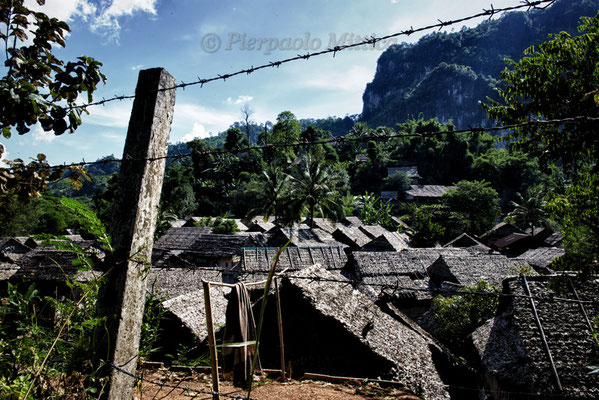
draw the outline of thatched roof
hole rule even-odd
[[[556,247],[541,247],[529,250],[518,257],[526,261],[527,263],[534,267],[541,268],[548,268],[555,259],[564,255],[566,251],[562,248]]]
[[[532,236],[525,233],[513,233],[506,236],[491,242],[492,246],[500,250],[518,249],[522,249],[533,245],[533,241]]]
[[[210,228],[190,227],[184,227],[180,228],[171,228],[154,244],[154,249],[159,250],[169,250],[175,252],[183,252],[188,254],[192,254],[197,257],[210,258],[224,258],[236,255],[240,255],[242,247],[250,247],[255,245],[250,235],[244,234],[214,234],[210,233]]]
[[[360,226],[348,226],[338,225],[336,230],[332,234],[333,238],[343,244],[349,247],[353,250],[357,250],[369,242],[371,238],[358,228]]]
[[[518,274],[520,266],[527,265],[525,260],[509,258],[500,254],[477,254],[465,256],[440,255],[438,259],[432,264],[427,269],[431,282],[438,286],[443,282],[448,282],[466,286],[474,285],[482,279],[495,286],[500,286],[503,280],[511,276]]]
[[[339,375],[349,375],[398,380],[416,393],[421,393],[426,399],[448,399],[449,395],[435,367],[431,350],[434,345],[432,341],[385,313],[362,293],[350,285],[326,280],[344,280],[341,276],[316,265],[282,279],[281,298],[285,336],[285,351],[294,368]]]
[[[10,279],[16,274],[20,267],[17,264],[9,262],[1,262],[0,260],[0,281],[5,281]]]
[[[502,222],[497,224],[492,228],[481,236],[479,240],[485,244],[490,244],[495,241],[502,238],[515,233],[523,234],[525,232],[518,228],[516,226],[506,222]]]
[[[259,232],[263,233],[268,231],[274,228],[275,224],[270,222],[258,221],[249,224],[247,230],[249,232]]]
[[[256,216],[251,218],[247,218],[241,221],[245,224],[246,228],[247,227],[246,231],[251,232],[259,232],[264,233],[275,227],[275,219],[272,215],[265,221],[263,216]]]
[[[402,234],[397,232],[391,232],[385,231],[379,236],[375,238],[363,246],[359,251],[373,251],[377,252],[382,251],[391,251],[396,252],[400,251],[409,247],[409,238],[406,234]]]
[[[560,246],[563,241],[563,235],[559,232],[555,232],[552,234],[544,240],[544,244],[547,246],[556,247],[556,246]]]
[[[362,232],[366,234],[370,239],[374,239],[378,237],[384,233],[389,232],[388,230],[384,228],[379,225],[362,225],[358,227]]]
[[[407,231],[410,230],[410,227],[403,221],[399,218],[397,217],[391,217],[390,220],[390,222],[393,228],[396,230],[400,228]]]
[[[194,333],[199,341],[204,341],[207,337],[206,317],[203,288],[188,293],[177,296],[162,302],[163,306],[175,316],[185,326]],[[212,316],[215,329],[219,326],[223,327],[226,323],[225,312],[228,301],[225,297],[226,293],[230,292],[231,289],[217,286],[211,286],[210,292],[211,296]]]
[[[490,380],[494,381],[493,391],[537,393],[538,398],[599,399],[599,374],[588,375],[588,365],[596,365],[596,343],[592,336],[591,329],[582,311],[583,307],[588,316],[592,317],[599,314],[599,305],[596,300],[599,289],[599,281],[596,277],[585,282],[572,278],[572,283],[576,290],[575,294],[566,276],[554,277],[526,277],[547,342],[562,388],[561,393],[557,387],[557,381],[552,371],[550,360],[540,335],[540,331],[530,301],[524,288],[523,280],[519,277],[506,280],[503,285],[504,293],[518,295],[524,297],[504,297],[500,299],[500,310],[505,311],[478,329],[473,335],[474,343]],[[592,302],[584,304],[560,301],[557,297],[562,298],[577,299]],[[504,398],[508,394],[499,392],[494,398]]]
[[[347,216],[340,221],[341,224],[347,227],[349,226],[356,227],[363,225],[363,223],[358,217],[354,216]]]
[[[14,262],[33,249],[26,245],[25,246],[24,242],[18,240],[14,238],[0,238],[0,261],[10,262]]]
[[[308,225],[300,224],[293,228],[276,227],[267,232],[269,236],[267,244],[268,247],[282,247],[290,241],[290,246],[305,247],[333,247],[342,246],[342,244],[336,241],[330,233],[318,228],[311,229]]]
[[[465,249],[453,248],[448,249],[434,248],[422,248],[416,249],[410,248],[397,252],[352,252],[352,276],[358,281],[366,284],[369,293],[380,294],[384,284],[398,289],[394,291],[394,295],[403,297],[407,296],[420,300],[432,298],[432,293],[427,291],[429,284],[427,268],[437,260],[440,254],[448,254],[467,257],[473,253]]]
[[[171,222],[170,225],[172,227],[178,228],[179,227],[183,227],[187,221],[186,219],[178,219]]]
[[[188,268],[152,268],[147,278],[148,281],[147,286],[148,291],[163,295],[165,299],[169,299],[198,290],[202,287],[202,280],[217,282],[223,282],[223,273],[219,270]]]
[[[341,247],[287,247],[281,254],[277,266],[277,272],[288,268],[288,271],[296,271],[304,269],[318,263],[329,270],[340,270],[344,268],[347,262],[347,256]],[[278,248],[245,248],[243,252],[241,263],[241,272],[268,272],[278,251]]]
[[[196,241],[202,236],[210,233],[212,228],[206,227],[181,227],[179,228],[171,228],[167,230],[167,232],[154,243],[154,249],[171,250],[181,250],[183,251],[191,249]]]
[[[363,276],[370,275],[386,275],[397,274],[410,276],[415,273],[421,276],[428,276],[427,268],[437,260],[440,255],[452,255],[456,256],[467,257],[477,253],[461,248],[408,248],[398,252],[355,252],[352,254],[355,279],[361,280]]]
[[[154,248],[152,254],[152,267],[157,268],[189,268],[193,267],[193,264],[168,250],[162,250]]]
[[[481,252],[490,252],[491,248],[488,247],[483,244],[482,243],[466,233],[462,233],[454,239],[444,245],[443,247],[448,247],[469,248],[473,248]]]
[[[246,235],[224,234],[209,234],[201,237],[194,243],[189,251],[199,256],[208,258],[229,257],[235,255],[240,256],[243,248],[248,247],[256,245],[252,240],[251,236]]]
[[[62,250],[58,250],[50,246],[41,246],[32,250],[19,259],[16,264],[20,267],[11,278],[16,279],[20,279],[42,281],[64,281],[67,276],[76,276],[77,280],[88,280],[102,273],[98,269],[97,271],[79,272],[80,266],[72,264],[77,258],[76,254],[72,252]],[[103,257],[103,253],[99,249],[92,247],[92,241],[79,243],[83,248],[87,247],[87,253],[98,261]]]
[[[336,229],[336,224],[333,222],[324,218],[321,218],[315,217],[313,221],[313,227],[319,229],[328,233],[328,234],[332,234]],[[307,225],[309,228],[311,223],[309,218],[306,218],[302,223],[302,225]]]
[[[449,190],[456,188],[453,186],[431,185],[411,185],[409,189],[405,192],[408,199],[414,198],[415,199],[434,199],[439,198]]]

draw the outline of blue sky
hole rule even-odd
[[[68,61],[82,55],[91,56],[102,62],[107,82],[96,94],[96,99],[133,94],[140,68],[164,67],[181,83],[223,74],[297,55],[324,49],[359,36],[382,36],[409,28],[428,25],[477,13],[490,6],[490,1],[456,0],[371,0],[367,1],[311,0],[300,2],[265,0],[223,0],[216,2],[200,0],[46,0],[46,5],[38,9],[69,23],[71,29],[66,48],[56,48],[56,55]],[[319,118],[361,113],[363,88],[373,79],[381,49],[341,51],[334,58],[327,55],[205,85],[178,90],[171,136],[172,143],[215,134],[241,119],[240,107],[247,102],[255,111],[252,119],[257,122],[274,121],[281,111],[289,110],[299,118]],[[82,126],[74,133],[57,137],[34,127],[29,134],[0,140],[5,145],[9,158],[30,158],[41,152],[45,153],[51,163],[90,161],[109,154],[121,157],[132,101],[127,100],[90,108]],[[518,5],[520,0],[493,0],[494,8]],[[420,37],[415,35],[403,40],[415,41]],[[456,25],[448,30],[462,28]],[[480,20],[469,23],[475,26]]]

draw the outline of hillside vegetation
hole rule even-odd
[[[474,28],[450,33],[434,33],[426,36],[414,44],[402,44],[392,46],[382,54],[378,61],[376,74],[372,82],[367,85],[363,97],[362,120],[374,127],[381,125],[392,126],[413,117],[431,118],[436,117],[442,122],[451,120],[459,128],[489,124],[488,118],[480,103],[485,102],[487,97],[497,98],[496,87],[500,84],[500,73],[505,67],[505,58],[516,60],[521,58],[524,50],[532,45],[546,41],[549,35],[562,31],[574,34],[582,16],[594,16],[599,8],[599,0],[561,0],[546,10],[532,10],[528,12],[514,12],[506,14],[499,18],[483,22]]]

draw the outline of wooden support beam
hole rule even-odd
[[[211,283],[203,280],[202,282],[203,286],[205,309],[207,329],[208,338],[210,355],[212,380],[213,400],[220,400],[219,391],[220,393],[219,384],[218,361],[217,355],[215,335],[212,313],[210,289]]]

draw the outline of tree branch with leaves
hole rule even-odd
[[[24,0],[0,0],[0,40],[3,44],[5,74],[0,79],[0,129],[4,138],[10,138],[15,131],[20,135],[27,134],[35,124],[39,124],[44,131],[60,135],[66,132],[73,133],[82,123],[81,115],[88,112],[85,108],[76,106],[80,94],[85,94],[87,103],[92,101],[94,92],[100,82],[105,83],[106,77],[100,70],[101,63],[90,57],[82,56],[73,62],[65,62],[52,54],[53,46],[66,46],[65,37],[70,30],[66,23],[41,12],[35,12],[24,6]],[[27,164],[22,160],[7,162],[10,168],[0,170],[0,198],[16,194],[22,197],[37,196],[49,180],[57,179],[64,174],[64,170],[50,170],[44,155],[39,155],[32,162]],[[80,183],[83,169],[71,168],[73,178]],[[38,5],[43,5],[46,0],[37,0]]]

